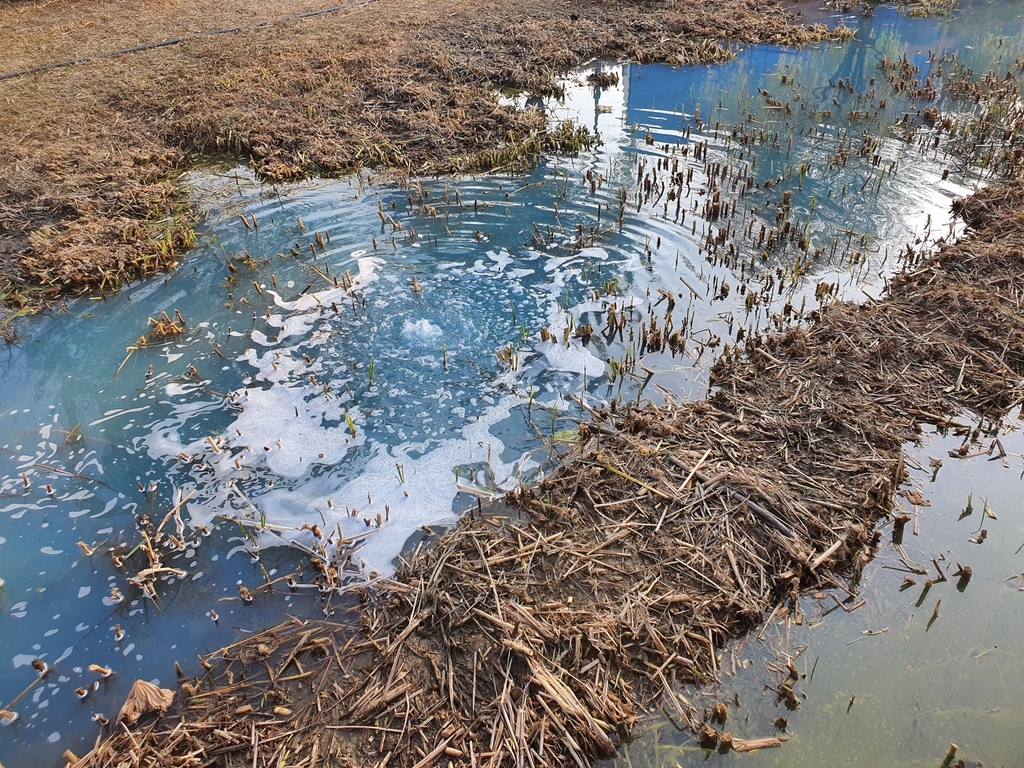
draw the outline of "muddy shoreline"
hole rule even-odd
[[[764,741],[744,742],[728,734],[727,711],[700,711],[679,693],[678,685],[715,679],[720,644],[770,615],[800,617],[797,593],[856,576],[878,543],[871,526],[891,513],[904,476],[902,445],[915,440],[922,423],[939,423],[970,440],[993,430],[1002,413],[1021,402],[1024,371],[1024,184],[981,191],[959,207],[971,234],[893,280],[886,298],[863,305],[837,303],[784,334],[748,338],[744,347],[724,353],[714,369],[716,389],[708,400],[593,414],[575,454],[545,483],[509,496],[523,518],[509,522],[471,513],[433,546],[417,553],[389,584],[360,592],[359,631],[329,622],[289,623],[207,657],[208,675],[180,683],[174,715],[131,733],[118,732],[75,765],[112,767],[131,754],[190,760],[193,765],[248,765],[283,754],[303,765],[331,759],[351,764],[423,766],[445,759],[455,765],[580,765],[609,756],[645,710],[658,706],[697,733],[705,746],[728,751],[780,745],[768,728]],[[798,695],[801,677],[795,669],[777,690],[780,700]],[[959,423],[965,408],[976,414],[977,423]]]
[[[395,173],[443,173],[528,162],[543,148],[544,117],[497,106],[494,90],[553,92],[558,75],[593,57],[623,57],[638,61],[707,62],[729,55],[718,41],[800,45],[829,35],[823,27],[805,27],[777,5],[738,0],[693,4],[543,2],[446,4],[377,0],[316,17],[283,22],[11,79],[0,84],[5,103],[0,120],[0,300],[8,308],[43,306],[86,291],[115,289],[122,281],[168,269],[193,241],[192,210],[178,183],[182,173],[207,156],[229,153],[251,163],[266,182],[345,174],[361,168],[391,168]],[[312,5],[255,7],[237,2],[213,9],[196,6],[184,17],[177,5],[146,5],[128,25],[114,4],[14,3],[0,9],[0,21],[13,41],[0,56],[0,71],[4,72],[314,9]]]

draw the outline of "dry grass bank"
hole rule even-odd
[[[266,180],[342,174],[364,167],[443,171],[500,165],[535,154],[542,147],[543,119],[497,106],[491,91],[498,88],[551,92],[557,74],[596,56],[675,62],[709,60],[724,55],[716,39],[797,44],[821,38],[823,28],[802,28],[775,4],[745,0],[712,0],[696,3],[620,0],[600,3],[575,0],[462,1],[376,0],[317,17],[277,23],[0,82],[0,299],[9,306],[37,306],[65,295],[115,286],[123,279],[167,268],[192,240],[188,203],[177,185],[181,173],[204,158],[227,154],[248,159]],[[237,0],[207,5],[194,2],[40,2],[0,3],[0,28],[6,30],[0,72],[294,14],[328,5]]]

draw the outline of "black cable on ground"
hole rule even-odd
[[[276,24],[330,14],[346,9],[373,3],[376,0],[358,0],[357,2],[311,11],[300,14],[239,26],[220,29],[133,47],[52,63],[0,74],[0,81],[8,80],[60,68],[64,68],[97,60],[116,57],[175,45],[194,40],[225,34],[267,27]]]

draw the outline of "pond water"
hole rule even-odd
[[[569,442],[583,403],[659,399],[659,389],[701,397],[715,352],[748,334],[774,330],[835,299],[879,296],[889,277],[956,229],[949,213],[951,199],[968,193],[986,174],[932,146],[928,124],[907,142],[902,117],[917,126],[923,106],[888,85],[878,59],[903,57],[927,71],[931,52],[953,52],[976,73],[1008,67],[1022,48],[1018,5],[977,5],[950,20],[910,19],[886,8],[861,21],[858,40],[795,51],[756,45],[718,68],[595,63],[567,82],[564,100],[542,104],[553,120],[576,119],[602,137],[602,146],[577,158],[543,158],[531,172],[382,184],[367,177],[264,189],[239,167],[196,174],[190,182],[207,215],[199,245],[172,274],[70,303],[65,311],[22,321],[17,342],[0,350],[0,654],[0,704],[20,716],[0,731],[0,762],[10,765],[56,765],[63,750],[85,751],[98,733],[89,713],[112,715],[137,676],[172,685],[176,658],[189,675],[197,672],[196,655],[288,617],[328,614],[347,604],[346,585],[388,574],[402,551],[473,504],[536,477]],[[834,710],[875,644],[907,636],[904,603],[887,592],[866,607],[789,638],[813,646],[801,659],[836,653],[845,629],[874,617],[892,636],[866,639],[818,670],[815,681]],[[993,627],[977,641],[961,598],[963,653],[1009,643],[1009,608],[1015,596],[968,604]],[[1006,650],[970,667],[949,635],[943,647],[913,656],[922,678],[949,651],[953,669],[1014,678]],[[991,506],[1012,526],[1016,474],[1006,472],[992,478]],[[345,568],[333,585],[316,584],[309,551],[342,554]],[[829,721],[801,722],[809,703],[791,721],[820,762]],[[150,566],[141,527],[162,554],[150,598],[135,575]],[[973,484],[949,467],[936,480],[959,504]],[[868,704],[851,710],[860,734],[885,732]],[[665,761],[646,746],[664,727],[634,743],[623,759]],[[967,597],[1016,586],[993,585],[980,561]],[[984,549],[992,569],[1011,569],[1012,556],[991,542]],[[953,600],[933,629],[929,642],[957,622]],[[981,107],[942,97],[942,110],[969,116]],[[950,692],[947,709],[973,713],[974,701]],[[585,78],[603,71],[616,82],[596,89]],[[37,657],[54,668],[39,681],[31,665]],[[907,749],[935,749],[930,730]],[[921,536],[960,535],[936,523]],[[879,662],[878,687],[898,679]],[[150,318],[181,329],[164,338]],[[893,688],[875,687],[875,700],[894,697]],[[764,681],[749,670],[745,692]],[[683,750],[667,760],[706,759]],[[240,598],[239,586],[257,593],[251,604]],[[90,664],[114,670],[101,681]],[[936,501],[927,514],[952,515]]]

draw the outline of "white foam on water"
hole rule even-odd
[[[202,438],[182,446],[173,425],[189,417],[183,414],[158,424],[147,438],[149,454],[173,458],[181,451],[202,458],[207,468],[200,476],[193,467],[193,480],[181,484],[182,494],[195,493],[186,507],[193,524],[209,524],[216,514],[239,514],[275,527],[299,528],[304,524],[326,522],[331,530],[339,525],[345,538],[367,537],[359,553],[368,572],[391,573],[394,559],[410,536],[423,525],[453,522],[453,504],[459,492],[454,466],[489,461],[495,488],[509,489],[518,482],[516,472],[533,467],[519,458],[512,464],[502,460],[504,445],[489,429],[509,416],[512,407],[526,400],[522,394],[507,395],[461,428],[461,437],[408,441],[391,447],[371,440],[372,453],[363,466],[340,468],[315,477],[309,476],[313,466],[336,467],[350,450],[366,443],[365,431],[358,427],[354,438],[344,418],[346,411],[355,424],[362,420],[358,408],[346,409],[343,398],[328,399],[322,396],[307,400],[310,390],[281,383],[262,389],[254,387],[234,392],[230,398],[239,413],[222,435],[219,454]],[[285,481],[251,500],[239,488],[255,469],[265,469]],[[264,535],[261,544],[268,546],[296,538],[309,545],[310,533]],[[289,359],[269,351],[262,359],[250,354],[246,359],[263,372],[268,359],[278,362]],[[376,519],[380,513],[382,525],[378,531]],[[402,480],[395,464],[402,465]],[[470,484],[465,475],[460,484]]]
[[[145,448],[152,459],[175,459],[181,452],[187,452],[188,446],[181,440],[180,431],[190,419],[220,411],[223,407],[222,401],[184,401],[186,402],[164,403],[172,405],[170,415],[150,425],[150,432],[143,437],[136,438],[135,446],[137,450]],[[170,384],[164,389],[169,397],[185,394],[177,390],[177,385]],[[103,512],[108,512],[116,502],[112,500]],[[203,450],[209,449],[208,443]]]
[[[423,344],[435,342],[443,336],[443,330],[438,326],[425,318],[414,321],[410,320],[404,320],[402,331],[402,336],[413,343]]]
[[[519,280],[519,279],[536,273],[536,270],[532,269],[519,267],[507,270],[503,273],[505,277],[513,281]]]
[[[521,379],[548,370],[565,371],[598,378],[606,365],[576,339],[538,345],[542,366],[506,367],[493,378],[481,377],[478,385],[453,393],[446,384],[410,378],[364,389],[367,350],[349,346],[363,331],[370,340],[378,329],[373,320],[340,333],[324,323],[324,307],[352,303],[347,290],[329,286],[288,300],[268,289],[277,311],[265,319],[266,332],[253,328],[248,335],[254,345],[235,360],[248,365],[252,374],[223,400],[193,400],[207,395],[193,386],[168,382],[164,389],[170,414],[149,426],[149,434],[135,440],[135,448],[169,464],[168,476],[182,495],[192,494],[185,508],[193,524],[208,524],[219,514],[265,524],[261,544],[269,546],[294,540],[310,546],[313,534],[295,530],[306,524],[326,524],[325,535],[340,528],[342,537],[362,542],[358,552],[367,573],[390,573],[403,546],[422,526],[455,522],[453,507],[460,493],[496,494],[517,484],[522,474],[539,466],[528,456],[503,457],[505,447],[492,428],[509,417],[512,408],[527,401]],[[560,259],[530,249],[517,256],[504,249],[487,252],[486,275],[474,279],[483,265],[452,264],[444,273],[458,280],[470,279],[471,297],[498,281],[514,293],[532,296],[521,309],[536,321],[546,313],[549,329],[558,337],[583,312],[605,309],[602,303],[587,302],[565,311],[558,304],[570,280],[579,280],[586,260],[607,260],[604,249],[594,248]],[[362,256],[354,283],[360,288],[382,278],[383,293],[368,300],[402,309],[396,336],[377,340],[380,361],[396,354],[436,371],[445,325],[431,314],[408,314],[406,281],[379,272],[383,259]],[[486,337],[472,327],[479,319],[473,313],[463,317],[462,338],[476,345]],[[537,273],[518,264],[544,265],[544,279],[528,287],[520,278]],[[398,416],[388,416],[388,407],[377,398],[400,400]],[[461,293],[439,311],[460,312]],[[476,465],[475,483],[454,469]],[[355,376],[362,382],[357,396],[347,386]],[[208,419],[216,424],[208,435],[200,425]]]
[[[609,254],[604,248],[596,247],[584,247],[576,253],[576,258],[598,260],[605,261],[609,259]]]
[[[115,409],[107,411],[103,417],[90,422],[88,426],[96,426],[100,424],[123,415],[150,410],[150,406],[147,405],[134,408],[124,409]]]
[[[286,301],[277,291],[269,290],[265,292],[273,297],[276,306],[292,312],[315,309],[320,306],[330,306],[332,302],[341,302],[350,300],[350,290],[357,290],[365,287],[374,282],[378,279],[377,270],[386,263],[384,258],[365,256],[357,259],[358,273],[352,277],[352,288],[332,287],[322,291],[309,291],[291,301]],[[310,323],[316,319],[311,316],[293,316],[294,321],[305,320]]]
[[[421,443],[407,442],[390,447],[375,442],[373,457],[352,477],[333,476],[317,478],[290,488],[276,488],[254,500],[270,524],[298,528],[304,524],[325,521],[332,531],[338,525],[346,538],[367,537],[358,553],[369,573],[390,574],[394,568],[393,561],[411,535],[425,525],[453,523],[455,519],[453,505],[462,485],[470,488],[473,484],[463,475],[457,482],[454,470],[455,466],[490,461],[494,489],[508,490],[516,485],[518,463],[506,463],[502,458],[504,444],[490,433],[491,427],[508,417],[513,406],[526,401],[522,395],[509,395],[484,412],[479,419],[463,426],[461,439],[432,440]],[[264,537],[263,545],[280,543],[281,539],[276,534]],[[308,545],[310,534],[303,533],[298,538]],[[376,514],[381,514],[381,527],[377,529]],[[402,466],[401,479],[396,464]]]
[[[559,303],[558,299],[562,295],[567,278],[575,275],[578,270],[560,270],[553,275],[552,283],[547,287],[550,294],[547,328],[555,339],[547,341],[537,339],[536,350],[544,355],[551,369],[585,375],[592,381],[605,373],[605,362],[594,355],[581,341],[570,334],[568,340],[564,339],[565,330],[570,327],[570,318],[576,321],[582,313],[601,308],[601,304],[591,301],[585,302],[566,311]],[[607,257],[607,253],[601,248],[589,248],[583,250],[595,252],[591,257],[596,258],[596,253]],[[569,259],[559,259],[554,261],[564,262]],[[579,323],[573,322],[574,327],[578,327]]]
[[[504,248],[497,252],[491,251],[487,252],[488,257],[492,259],[495,263],[496,272],[501,272],[510,264],[514,261],[513,257],[509,252],[509,251]]]
[[[207,463],[215,467],[218,475],[230,475],[238,471],[234,463],[236,456],[244,467],[265,466],[274,473],[287,478],[302,478],[316,465],[333,465],[339,463],[351,449],[365,443],[365,434],[358,427],[354,437],[347,425],[346,414],[356,425],[361,419],[358,407],[346,408],[342,397],[329,399],[323,396],[308,400],[308,388],[292,387],[280,385],[263,389],[251,388],[241,401],[241,412],[226,431],[229,447],[239,449],[206,456]]]
[[[578,339],[570,338],[568,344],[562,341],[562,329],[558,329],[555,341],[540,342],[537,348],[546,358],[549,366],[555,370],[584,374],[591,380],[595,379],[603,375],[605,371],[605,363],[590,352]]]

